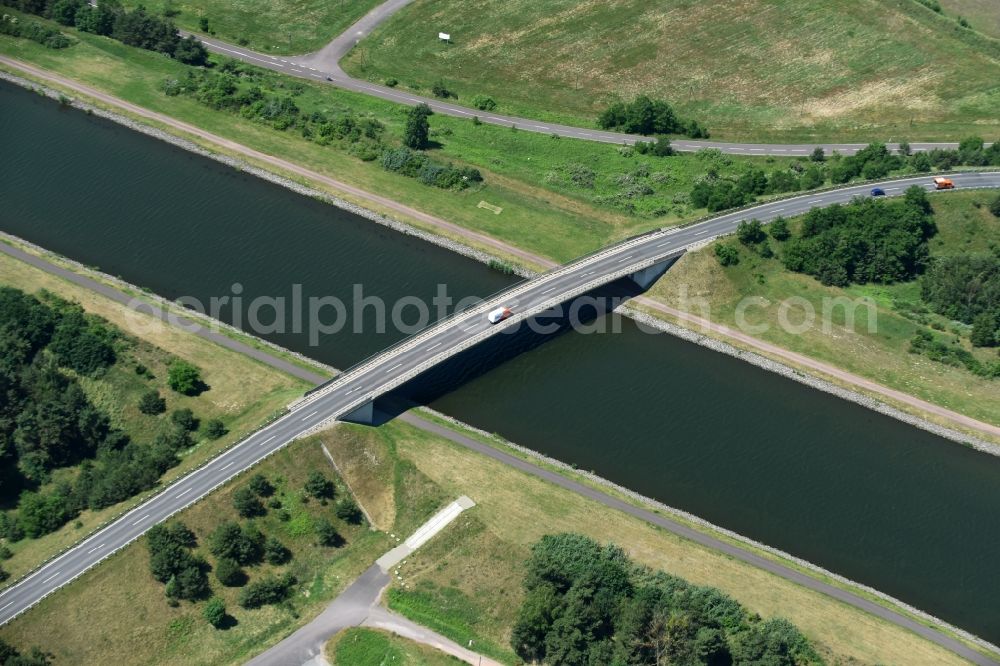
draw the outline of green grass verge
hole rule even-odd
[[[493,96],[500,112],[593,126],[597,114],[613,100],[644,94],[669,100],[682,115],[701,120],[717,138],[767,141],[818,140],[956,139],[968,134],[998,135],[1000,123],[995,110],[1000,104],[1000,43],[969,30],[911,0],[729,0],[721,4],[675,0],[654,5],[640,0],[624,0],[613,3],[560,0],[468,3],[457,0],[419,0],[381,26],[345,59],[345,69],[356,76],[380,82],[392,76],[403,86],[426,93],[439,78],[466,104],[477,93]],[[451,33],[453,44],[437,41],[436,30]]]
[[[939,0],[946,14],[954,18],[962,17],[968,21],[973,29],[994,38],[1000,39],[1000,5],[992,0]]]
[[[368,628],[351,628],[337,635],[326,647],[327,656],[335,666],[450,666],[465,663],[456,658],[392,634]]]
[[[232,43],[240,43],[258,51],[274,54],[296,54],[316,51],[384,0],[308,0],[293,2],[286,0],[242,0],[238,2],[223,0],[154,0],[148,2],[126,0],[125,5],[131,8],[142,4],[151,12],[168,16],[180,27],[192,31],[205,32],[200,19],[207,19],[210,34]]]

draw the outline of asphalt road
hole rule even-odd
[[[868,193],[873,184],[803,195],[734,212],[684,228],[659,231],[624,242],[524,282],[456,316],[435,325],[340,375],[337,379],[298,404],[292,411],[171,485],[136,508],[0,594],[0,624],[5,623],[143,534],[146,530],[189,505],[291,441],[327,424],[480,340],[516,326],[521,320],[605,283],[682,252],[690,246],[733,231],[740,221],[754,218],[766,221],[780,215],[791,216],[816,207],[845,202]],[[895,622],[978,663],[995,664],[940,632],[894,614]],[[958,189],[1000,187],[1000,172],[952,174]],[[907,187],[914,184],[930,188],[930,178],[925,176],[879,183],[889,196],[901,195]],[[815,590],[824,584],[772,562],[766,567]],[[485,313],[500,304],[512,307],[515,315],[495,327],[487,322]],[[749,562],[759,558],[746,550],[712,539],[712,547]],[[858,595],[831,588],[822,590],[840,599],[847,595],[853,605],[875,613],[871,603]],[[695,533],[684,535],[701,542],[712,537]],[[601,493],[604,504],[617,501]]]
[[[202,35],[197,35],[211,51],[293,76],[329,83],[345,89],[408,105],[425,103],[437,113],[451,116],[469,118],[477,115],[482,122],[509,127],[514,125],[520,130],[614,144],[630,144],[636,141],[648,141],[650,137],[558,124],[477,110],[435,98],[425,97],[409,92],[352,78],[341,69],[339,62],[358,42],[398,11],[414,0],[386,0],[316,53],[299,56],[272,56]],[[867,145],[858,143],[756,144],[679,139],[672,141],[673,148],[682,151],[695,151],[705,148],[714,148],[730,154],[790,156],[809,155],[817,146],[823,148],[828,154],[835,150],[846,155],[853,154]],[[911,150],[920,151],[936,148],[956,148],[958,144],[953,142],[915,142],[910,144]],[[889,143],[890,149],[896,150],[899,144]]]

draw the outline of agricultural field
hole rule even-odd
[[[1000,43],[967,29],[913,0],[846,0],[834,3],[817,0],[727,0],[718,4],[674,0],[654,5],[642,1],[584,2],[561,0],[466,3],[459,0],[419,0],[380,27],[345,59],[345,68],[355,76],[379,82],[392,78],[409,89],[426,92],[439,80],[465,104],[475,95],[492,95],[501,112],[592,126],[598,114],[612,102],[644,94],[669,101],[683,117],[698,119],[715,138],[748,141],[841,141],[958,139],[967,134],[998,135],[1000,122],[995,110],[1000,104]],[[452,44],[437,41],[437,30],[451,33]]]

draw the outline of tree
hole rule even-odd
[[[737,248],[730,244],[717,244],[714,251],[719,264],[725,267],[735,265],[739,263],[739,252]]]
[[[266,605],[278,603],[286,599],[293,585],[297,582],[294,575],[287,573],[279,578],[272,575],[268,575],[258,581],[246,586],[241,592],[238,599],[240,606],[250,609],[257,608]]]
[[[171,421],[180,429],[187,432],[192,432],[198,429],[199,425],[199,421],[194,415],[191,409],[187,408],[175,409],[171,414]]]
[[[790,230],[787,221],[784,217],[779,216],[770,223],[768,227],[771,237],[777,241],[786,241],[790,236]]]
[[[220,628],[224,625],[226,618],[226,609],[224,601],[218,597],[212,597],[208,601],[203,609],[203,616],[209,624],[216,628]]]
[[[77,28],[83,31],[99,35],[107,36],[111,34],[113,29],[116,16],[115,10],[106,3],[99,3],[97,7],[86,4],[79,8],[75,16],[75,23]]]
[[[78,12],[86,3],[82,0],[58,0],[51,5],[49,12],[51,18],[61,24],[67,26],[74,26],[76,23],[76,17]]]
[[[403,136],[403,144],[409,148],[416,150],[421,150],[427,148],[429,144],[429,123],[428,118],[434,113],[427,104],[418,104],[409,110]]]
[[[168,384],[172,390],[182,394],[192,396],[200,393],[206,388],[202,380],[198,368],[187,362],[182,360],[176,360],[169,365],[168,372]]]
[[[9,579],[10,574],[2,567],[0,567],[0,582],[3,582]]]
[[[824,149],[821,146],[816,146],[810,155],[810,160],[814,162],[824,162],[826,158]]]
[[[338,547],[343,544],[343,539],[334,526],[327,519],[321,519],[317,521],[315,528],[317,535],[319,544],[328,547]]]
[[[741,221],[737,228],[737,237],[740,242],[747,246],[752,246],[758,244],[766,239],[766,234],[760,221],[756,219],[748,221]]]
[[[247,518],[264,515],[266,510],[255,492],[249,486],[243,486],[235,491],[233,495],[233,503],[238,513],[242,517]]]
[[[802,188],[807,190],[814,189],[823,185],[825,179],[824,178],[823,172],[818,166],[811,166],[802,174],[801,183]]]
[[[902,156],[906,157],[910,156],[912,152],[910,145],[907,141],[900,141],[898,145],[898,154]]]
[[[248,488],[259,497],[270,497],[274,492],[274,487],[264,475],[258,473],[251,477],[247,485]]]
[[[155,415],[160,414],[166,411],[166,401],[162,398],[157,390],[153,389],[146,392],[141,396],[138,405],[139,410],[144,414],[151,415]]]
[[[178,41],[173,53],[173,57],[180,62],[186,64],[194,66],[203,66],[207,64],[208,57],[208,53],[204,46],[198,39],[191,35],[190,35]]]
[[[216,418],[217,419],[210,419],[205,422],[204,431],[206,436],[210,439],[215,440],[225,435],[228,431],[222,421]]]
[[[494,111],[497,105],[494,99],[487,95],[475,95],[471,101],[472,106],[477,109],[487,111]]]
[[[269,537],[266,541],[264,547],[264,558],[267,563],[274,565],[280,565],[288,562],[291,558],[291,551],[286,547],[275,537]]]
[[[307,478],[304,488],[308,494],[317,499],[333,499],[335,492],[335,487],[332,481],[320,472],[316,470],[312,470]]]
[[[1000,217],[1000,195],[997,195],[991,202],[989,208],[990,212],[996,217]]]
[[[978,347],[992,347],[1000,343],[1000,308],[995,312],[983,312],[976,317],[973,321],[970,337],[972,344]]]
[[[209,537],[209,551],[218,558],[229,558],[241,565],[255,564],[260,561],[263,554],[264,536],[253,526],[249,524],[242,529],[236,522],[226,521],[219,525]]]
[[[227,557],[223,557],[216,560],[216,565],[214,569],[216,577],[223,586],[230,587],[239,587],[245,584],[247,580],[247,576],[236,561]]]
[[[350,497],[343,497],[337,504],[335,511],[337,517],[351,524],[360,524],[363,519],[363,513],[355,501]]]
[[[456,95],[446,87],[443,81],[439,79],[432,84],[432,92],[436,97],[443,98],[448,98]]]

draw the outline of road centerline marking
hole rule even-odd
[[[301,421],[305,421],[314,416],[318,413],[318,410],[316,410],[299,420]]]
[[[87,554],[91,554],[96,551],[104,547],[104,543],[101,544],[87,551]]]
[[[269,442],[276,438],[276,435],[272,435],[272,436],[268,438],[261,442],[259,446],[263,446]]]
[[[43,585],[48,582],[55,578],[60,572],[61,571],[57,571],[40,583],[43,584]]]
[[[137,525],[145,520],[151,516],[147,513],[146,515],[140,518],[131,524],[134,526]]]

